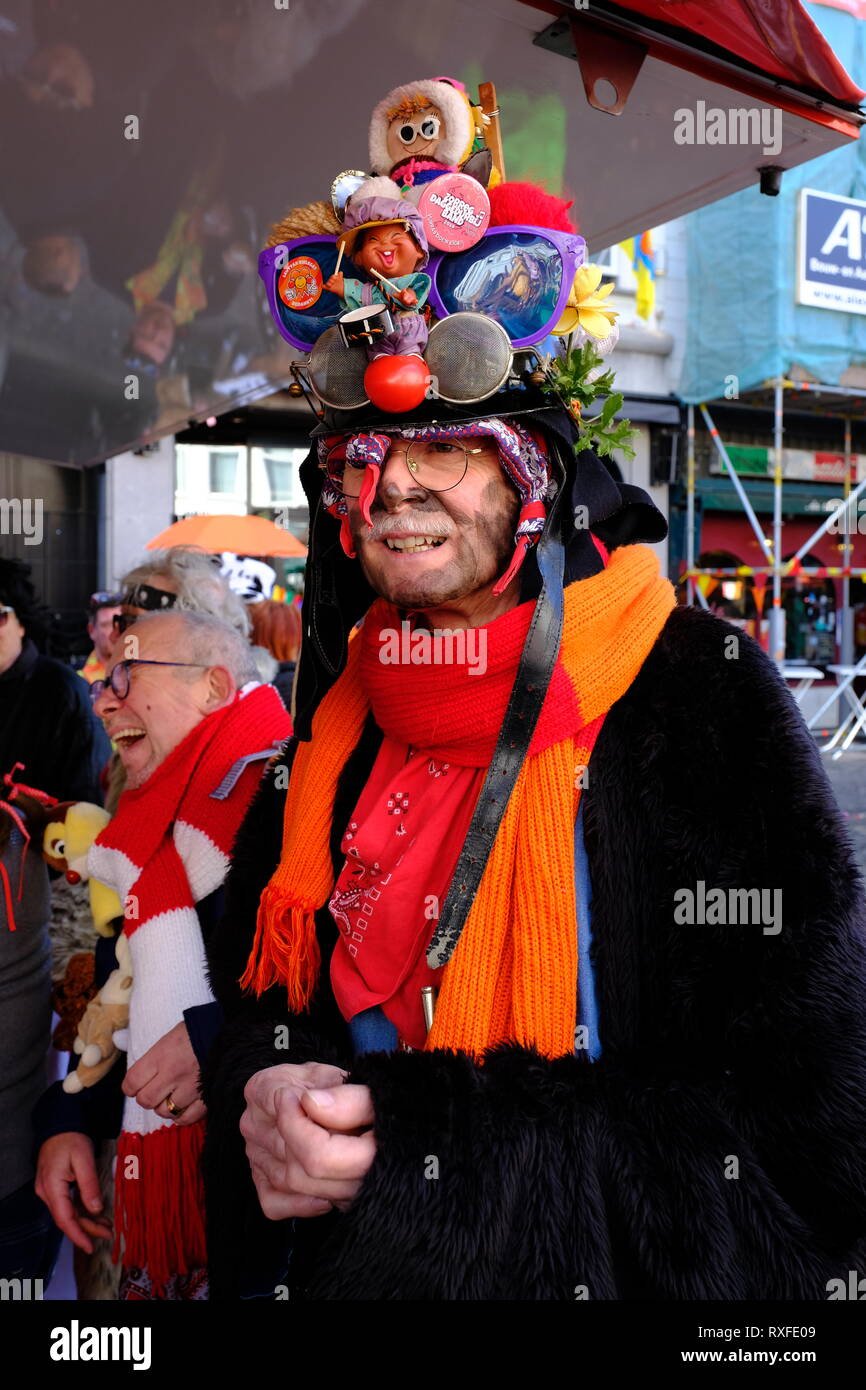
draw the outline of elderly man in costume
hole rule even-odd
[[[537,355],[550,332],[607,340],[614,319],[562,202],[531,186],[503,183],[491,193],[491,228],[432,266],[428,395],[370,390],[369,369],[341,358],[325,315],[309,359],[309,381],[326,407],[301,474],[312,512],[292,741],[260,788],[236,840],[223,918],[209,942],[210,977],[227,1019],[202,1074],[209,1118],[205,1152],[211,1297],[286,1299],[823,1299],[866,1252],[866,932],[862,884],[816,750],[777,671],[753,641],[712,615],[680,606],[647,543],[663,539],[666,524],[645,492],[614,480],[589,443],[609,452],[622,438],[606,431],[617,402],[581,425],[581,408],[611,382],[583,346],[554,362]],[[411,186],[473,156],[473,127],[463,149],[455,85],[441,78],[392,92],[373,114],[370,180],[352,198],[388,197],[383,175]],[[294,345],[308,343],[302,312],[282,314],[273,247],[259,263],[278,330]],[[521,306],[517,324],[497,310],[497,283]],[[296,240],[285,250],[309,257],[321,243]],[[529,262],[544,276],[545,294],[535,295]],[[495,339],[511,349],[502,370]]]
[[[199,1097],[199,1070],[221,1018],[206,976],[204,942],[218,912],[233,839],[260,780],[265,761],[290,731],[290,720],[275,689],[255,682],[250,649],[241,635],[213,616],[176,609],[137,618],[114,646],[108,678],[91,685],[95,709],[119,751],[128,779],[115,816],[93,843],[87,862],[91,876],[115,889],[125,909],[119,927],[127,940],[132,968],[126,1071],[117,1066],[94,1085],[69,1095],[57,1084],[44,1095],[35,1120],[41,1144],[36,1188],[60,1228],[84,1251],[111,1232],[101,1210],[92,1139],[120,1134],[115,1185],[115,1257],[124,1264],[120,1298],[200,1298],[206,1295],[203,1194],[199,1167],[206,1110]],[[116,963],[97,952],[97,984],[102,984]]]
[[[228,1018],[205,1069],[212,1297],[363,1299],[818,1299],[852,1264],[866,1230],[866,949],[861,881],[815,748],[776,670],[753,642],[715,616],[679,606],[647,542],[664,536],[664,522],[644,492],[615,482],[592,452],[573,453],[574,423],[526,385],[473,408],[426,401],[409,419],[370,411],[325,421],[302,473],[313,513],[293,743],[262,785],[238,836],[223,922],[210,943],[211,976]],[[781,900],[783,919],[679,911],[684,892]]]

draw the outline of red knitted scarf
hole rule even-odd
[[[526,602],[500,616],[485,627],[435,635],[423,629],[411,630],[409,621],[394,625],[393,609],[376,624],[372,613],[361,630],[360,677],[378,727],[390,738],[461,766],[488,767],[505,712],[535,604]],[[562,664],[557,662],[529,750],[530,756],[567,736],[581,723],[575,690]]]

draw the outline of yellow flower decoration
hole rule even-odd
[[[603,272],[601,266],[586,264],[577,270],[562,316],[552,331],[555,335],[564,336],[573,332],[580,326],[591,338],[601,341],[608,337],[618,315],[618,311],[612,310],[604,302],[613,290],[614,285],[612,281],[599,288]]]

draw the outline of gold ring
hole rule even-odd
[[[173,1119],[179,1117],[183,1112],[186,1107],[179,1107],[172,1101],[171,1097],[173,1093],[169,1092],[164,1101]]]

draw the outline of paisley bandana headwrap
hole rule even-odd
[[[491,417],[464,423],[433,424],[411,427],[396,426],[388,431],[322,437],[318,443],[319,464],[325,474],[322,492],[322,503],[330,514],[341,520],[341,544],[348,555],[353,556],[346,501],[340,486],[344,469],[350,467],[365,469],[359,500],[363,518],[371,525],[370,507],[377,488],[382,466],[390,447],[392,434],[428,442],[488,436],[495,441],[504,471],[519,493],[522,504],[515,533],[515,553],[506,571],[497,582],[493,592],[500,593],[517,573],[528,549],[537,539],[543,529],[546,512],[544,501],[549,483],[549,465],[542,436],[518,423]]]

